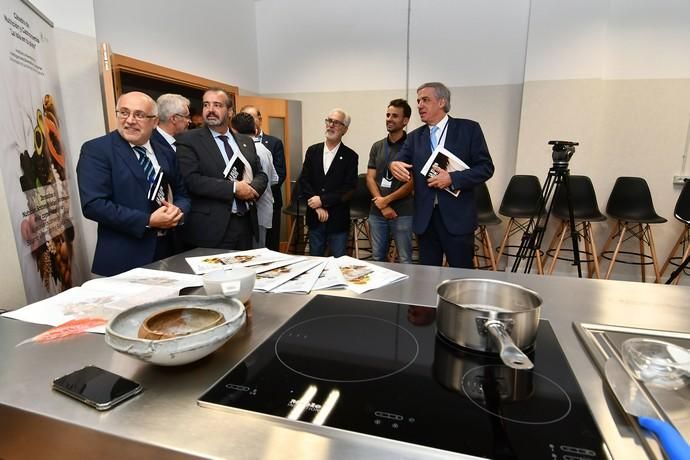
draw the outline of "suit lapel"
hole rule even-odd
[[[199,134],[201,139],[201,143],[209,153],[208,157],[214,164],[214,169],[218,170],[219,175],[221,175],[226,166],[224,158],[217,143],[216,142],[213,135],[208,128],[200,130]]]
[[[137,180],[144,192],[147,193],[147,184],[142,167],[139,163],[133,150],[127,141],[122,138],[116,131],[113,135],[113,150],[122,160]]]

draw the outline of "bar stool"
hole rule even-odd
[[[674,217],[684,225],[674,246],[670,252],[660,272],[660,276],[663,276],[669,265],[678,267],[690,254],[690,182],[686,182],[677,200],[674,211]],[[678,249],[681,249],[682,256],[676,256]],[[679,275],[674,281],[674,284],[678,284],[680,277]]]
[[[641,257],[639,262],[631,261],[619,261],[623,263],[640,265],[642,281],[645,282],[645,266],[651,263],[654,267],[655,277],[655,282],[659,282],[660,276],[653,237],[650,225],[662,223],[668,221],[657,214],[654,208],[650,190],[645,179],[638,177],[619,177],[615,183],[607,204],[606,212],[609,216],[616,220],[616,224],[612,230],[605,244],[600,258],[611,259],[606,275],[608,280],[619,253]],[[622,243],[632,238],[639,240],[639,252],[627,251],[620,251]],[[614,251],[608,251],[610,243],[617,239],[617,244]],[[649,247],[650,255],[645,254],[645,245]],[[626,232],[631,233],[626,238]]]
[[[482,183],[474,188],[474,195],[477,211],[478,227],[475,233],[475,238],[478,244],[475,248],[474,263],[475,268],[480,269],[489,268],[494,271],[497,271],[496,260],[493,247],[487,226],[497,225],[501,223],[501,220],[494,211],[489,191],[486,183]],[[486,261],[490,264],[480,266],[479,259]],[[481,250],[481,254],[477,253]]]
[[[497,266],[500,262],[501,258],[504,254],[508,257],[515,257],[515,254],[504,252],[506,248],[518,248],[519,246],[507,244],[509,238],[517,233],[526,231],[529,225],[538,214],[541,198],[541,187],[539,179],[533,175],[516,175],[511,178],[504,194],[499,210],[499,214],[510,218],[503,236],[502,241],[497,253],[496,260]],[[538,266],[541,267],[541,261],[540,254],[537,252]]]
[[[355,258],[360,259],[360,251],[364,251],[369,253],[362,259],[367,259],[371,257],[371,241],[368,220],[371,202],[371,195],[366,185],[366,175],[361,173],[358,177],[357,187],[350,203],[350,220],[351,224],[350,237],[350,247],[351,253]],[[360,241],[367,241],[366,249],[360,247]]]
[[[303,249],[301,253],[303,254],[308,241],[308,233],[304,224],[305,217],[307,212],[307,200],[301,197],[297,181],[292,181],[291,198],[290,204],[281,211],[290,217],[288,236],[287,254],[291,252],[291,247],[294,243],[293,253],[297,254],[301,242]]]
[[[600,212],[594,188],[590,178],[586,176],[571,175],[568,179],[575,226],[578,238],[583,240],[585,245],[584,251],[580,250],[587,258],[580,262],[587,262],[589,277],[601,278],[597,252],[592,230],[591,223],[605,221],[606,217]],[[565,189],[559,185],[556,191],[552,208],[552,214],[560,220],[560,225],[551,242],[546,254],[553,257],[547,273],[552,274],[558,260],[574,261],[574,257],[559,257],[560,251],[573,252],[572,248],[566,249],[562,248],[564,240],[571,237],[570,217]]]

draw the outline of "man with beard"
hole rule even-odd
[[[417,90],[417,103],[421,121],[425,124],[410,133],[396,160],[391,162],[390,170],[395,178],[405,182],[410,180],[414,172],[414,209],[413,229],[419,238],[420,264],[441,266],[444,253],[450,267],[473,268],[474,232],[477,226],[477,213],[474,197],[474,187],[486,181],[493,175],[494,167],[481,127],[476,121],[452,118],[447,115],[450,110],[450,92],[446,86],[438,82],[422,84]],[[420,172],[432,153],[440,151],[441,146],[449,151],[467,165],[468,169],[450,172],[438,166],[431,166],[435,174],[427,179]],[[458,195],[449,193],[445,189],[460,193]]]
[[[106,135],[89,141],[83,145],[77,167],[77,176],[83,216],[98,223],[98,238],[92,268],[93,273],[104,276],[111,276],[152,262],[171,255],[170,229],[174,229],[188,212],[190,205],[177,164],[175,156],[170,149],[150,138],[158,120],[157,105],[150,96],[139,92],[131,92],[121,95],[117,102],[117,130]],[[159,204],[149,198],[150,191],[161,171],[171,190],[175,201],[171,203],[163,199]]]
[[[386,121],[387,137],[374,143],[371,148],[367,173],[367,186],[373,198],[368,221],[371,234],[372,256],[375,261],[386,261],[391,234],[395,242],[400,263],[412,263],[412,239],[413,201],[412,195],[413,181],[402,182],[394,178],[388,169],[390,164],[396,157],[407,137],[405,130],[411,115],[411,108],[405,99],[395,99],[389,103],[386,113]]]
[[[181,171],[192,202],[191,210],[185,221],[183,235],[186,242],[193,246],[240,250],[251,249],[253,240],[259,233],[255,202],[268,186],[268,177],[263,171],[252,139],[246,136],[232,133],[228,126],[233,109],[231,97],[222,89],[213,88],[204,92],[202,113],[206,126],[182,133],[177,138],[177,153]]]
[[[342,109],[333,109],[325,119],[326,131],[325,142],[312,145],[307,150],[299,180],[300,196],[307,199],[307,210],[306,221],[309,228],[309,239],[310,255],[324,256],[327,243],[333,257],[345,255],[347,244],[347,237],[350,224],[349,203],[357,186],[357,170],[358,154],[340,142],[347,131],[351,120],[350,116]]]

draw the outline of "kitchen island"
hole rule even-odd
[[[171,458],[370,459],[391,458],[412,459],[453,457],[450,453],[322,427],[306,428],[302,425],[278,422],[257,416],[225,412],[199,407],[196,402],[200,395],[295,314],[314,295],[270,294],[253,293],[251,317],[247,325],[223,347],[208,357],[186,366],[169,368],[150,365],[115,352],[106,345],[102,335],[90,334],[51,344],[28,344],[15,348],[16,344],[47,328],[0,317],[0,458]],[[362,294],[359,298],[432,306],[436,304],[436,286],[444,280],[456,278],[490,278],[519,284],[538,292],[543,297],[542,318],[549,320],[580,385],[613,458],[645,458],[644,452],[607,394],[599,373],[573,329],[573,321],[683,332],[690,332],[689,287],[507,273],[384,263],[389,268],[408,274],[407,280]],[[52,379],[89,364],[99,366],[143,384],[144,393],[110,411],[101,413],[51,390]],[[189,268],[182,255],[154,264],[152,268],[190,273]],[[348,290],[324,292],[329,295],[356,297]],[[210,254],[218,251],[198,249],[184,255]]]

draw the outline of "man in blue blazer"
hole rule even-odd
[[[111,276],[171,255],[169,230],[181,223],[184,215],[189,211],[190,203],[179,172],[175,156],[169,148],[150,138],[158,120],[156,103],[148,95],[138,92],[122,94],[117,103],[117,130],[98,138],[86,142],[82,147],[77,167],[77,175],[82,211],[85,217],[98,222],[98,238],[91,272],[105,276]],[[167,199],[163,199],[160,206],[149,199],[152,180],[161,171],[169,186]]]
[[[474,232],[477,226],[477,214],[474,198],[474,187],[493,176],[494,168],[480,125],[476,121],[451,118],[447,114],[450,110],[450,91],[443,83],[432,82],[421,85],[417,90],[417,103],[421,121],[425,124],[409,134],[395,161],[391,162],[390,170],[396,179],[403,181],[414,180],[415,202],[415,213],[412,227],[419,240],[420,264],[441,266],[444,253],[448,263],[451,267],[473,268]],[[443,146],[470,168],[450,172],[434,164],[431,174],[422,175],[421,170],[437,146]],[[460,192],[457,196],[448,192]]]
[[[349,126],[351,118],[343,109],[333,109],[325,120],[326,127],[325,142],[312,145],[307,149],[299,181],[300,198],[307,199],[307,209],[306,222],[309,229],[309,239],[310,255],[323,256],[328,245],[332,256],[337,257],[345,255],[350,224],[350,201],[357,187],[357,171],[358,155],[351,149],[344,145],[341,141]]]

